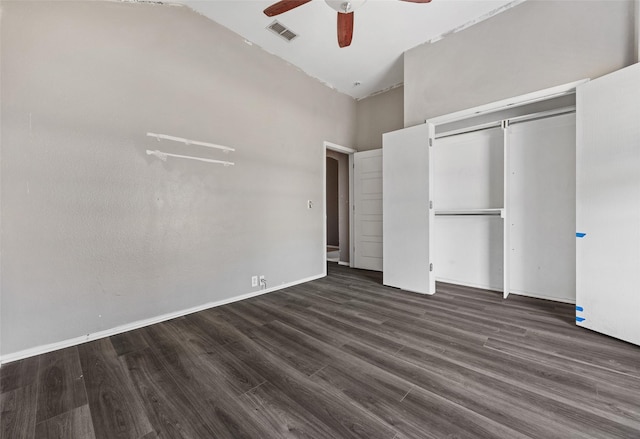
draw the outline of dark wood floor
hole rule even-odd
[[[2,438],[147,438],[366,438],[370,439],[445,438],[640,438],[640,348],[576,327],[573,306],[513,296],[504,302],[499,294],[440,284],[436,296],[426,297],[381,286],[381,275],[330,264],[328,278],[75,347],[4,365],[1,369]]]

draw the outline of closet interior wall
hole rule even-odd
[[[576,119],[575,112],[544,118],[511,123],[507,130],[507,145],[510,150],[508,168],[509,179],[508,192],[509,220],[507,224],[510,244],[510,293],[574,303],[576,296]]]
[[[432,154],[433,198],[435,211],[434,232],[435,241],[433,256],[436,280],[504,292],[505,297],[510,293],[570,302],[575,302],[575,115],[573,111],[576,96],[572,94],[437,126]],[[545,115],[539,118],[529,118],[535,114]],[[560,114],[552,113],[563,108]]]
[[[503,131],[498,127],[463,133],[436,139],[432,150],[434,183],[433,196],[435,215],[435,244],[433,257],[437,281],[502,291],[503,287],[503,220],[500,213],[504,206],[504,181],[503,177],[504,161]]]

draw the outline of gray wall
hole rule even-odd
[[[338,160],[328,157],[326,159],[326,212],[327,234],[327,245],[339,246],[339,206],[338,183]]]
[[[326,156],[338,161],[338,219],[339,223],[338,228],[340,252],[340,261],[345,262],[350,262],[349,250],[350,242],[349,207],[349,158],[346,154],[331,150],[326,150]]]
[[[632,0],[577,1],[559,0],[529,0],[513,8],[458,33],[452,34],[433,44],[424,44],[406,52],[404,56],[404,126],[411,126],[433,117],[585,78],[595,78],[629,65],[635,61],[634,48],[634,5]]]
[[[403,87],[397,87],[386,92],[375,95],[361,100],[357,102],[356,131],[356,140],[355,147],[358,151],[362,151],[382,148],[382,133],[393,131],[403,128],[403,105],[404,100],[403,93]]]
[[[254,291],[249,277],[264,274],[270,287],[322,274],[325,262],[322,208],[307,209],[307,199],[322,206],[322,172],[325,153],[323,141],[354,145],[356,101],[328,88],[220,26],[184,7],[106,2],[2,2],[1,64],[1,190],[2,252],[1,271],[1,351],[4,355]],[[232,146],[238,150],[228,155],[213,150],[146,138],[147,130]],[[234,160],[235,166],[229,167],[170,158],[165,162],[144,153],[146,149]]]

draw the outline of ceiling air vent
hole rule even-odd
[[[295,39],[298,35],[277,21],[272,22],[267,28],[278,35],[284,39],[288,41]]]

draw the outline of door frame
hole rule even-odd
[[[322,188],[323,223],[323,245],[322,250],[323,272],[326,277],[327,273],[326,255],[327,239],[327,217],[326,194],[326,151],[331,150],[348,155],[349,194],[349,233],[350,237],[349,254],[349,267],[353,267],[353,247],[351,244],[351,238],[353,235],[353,191],[353,154],[358,151],[352,148],[336,144],[325,140],[323,143],[322,165],[323,169]],[[344,265],[344,263],[339,262],[340,265]]]

